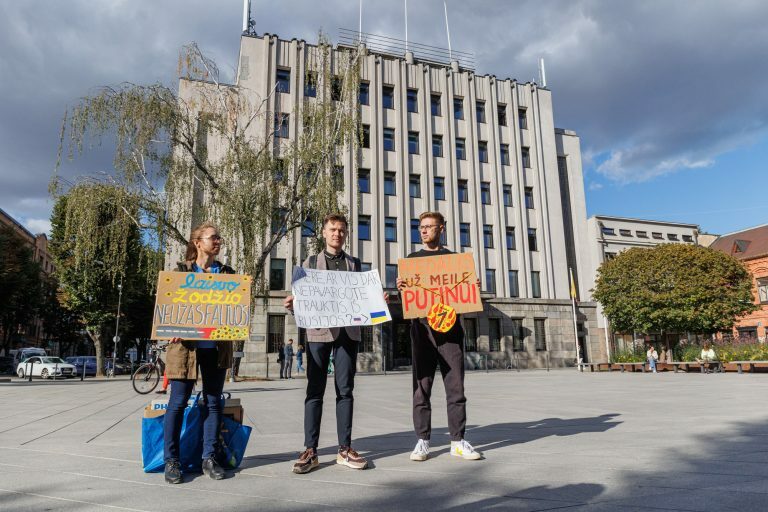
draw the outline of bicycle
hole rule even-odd
[[[165,351],[165,346],[153,345],[150,350],[150,358],[148,362],[140,366],[133,374],[131,378],[132,384],[135,391],[140,394],[147,394],[152,392],[157,386],[164,372],[165,366],[159,356],[160,352]]]

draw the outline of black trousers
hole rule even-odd
[[[466,398],[464,394],[464,360],[463,331],[458,321],[453,329],[446,334],[436,333],[420,320],[411,321],[413,392],[413,420],[416,433],[419,439],[429,440],[431,436],[431,393],[436,370],[439,363],[446,394],[448,423],[451,440],[458,441],[464,438],[466,422]]]
[[[353,414],[353,395],[358,347],[359,342],[350,339],[343,328],[339,337],[334,342],[308,342],[306,353],[307,365],[306,369],[307,383],[304,424],[305,436],[305,447],[317,449],[319,438],[324,396],[328,379],[327,371],[332,353],[335,367],[334,378],[336,397],[336,417],[338,441],[340,446],[350,446]]]

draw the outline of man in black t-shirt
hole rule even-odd
[[[451,440],[451,455],[471,460],[482,459],[482,454],[474,449],[464,438],[466,419],[466,398],[464,394],[464,349],[463,344],[464,332],[458,317],[452,328],[445,332],[437,332],[429,326],[426,317],[411,320],[413,391],[413,419],[418,441],[409,459],[422,462],[428,458],[431,433],[431,392],[436,370],[439,363],[446,394],[449,429]],[[445,227],[444,216],[438,212],[425,212],[420,215],[419,231],[424,248],[411,254],[407,257],[423,257],[453,254],[450,250],[440,245],[440,239]],[[405,281],[398,276],[397,287],[402,291],[405,287]]]

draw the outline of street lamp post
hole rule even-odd
[[[121,280],[118,286],[119,296],[117,312],[116,323],[115,335],[114,339],[115,345],[115,353],[113,356],[113,373],[114,371],[115,359],[118,352],[118,344],[120,341],[119,330],[121,303],[123,283],[123,279],[121,276]]]

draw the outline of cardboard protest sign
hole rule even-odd
[[[178,337],[187,340],[248,340],[250,321],[251,277],[246,275],[161,271],[158,280],[156,302],[153,319],[152,338],[160,340]]]
[[[329,271],[294,267],[292,279],[292,293],[294,297],[294,314],[297,325],[303,328],[321,328],[374,325],[391,320],[391,316],[383,296],[383,291],[378,271],[356,272]]]
[[[451,306],[456,314],[483,311],[472,253],[454,254],[398,259],[398,276],[405,280],[406,286],[402,293],[403,315],[405,319],[428,317],[435,304]]]

